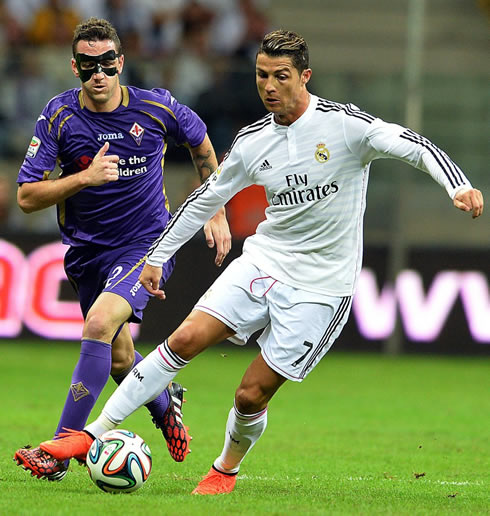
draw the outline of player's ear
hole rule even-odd
[[[309,81],[311,77],[312,73],[312,70],[308,68],[303,71],[301,75],[301,80],[304,85],[306,85]]]
[[[124,66],[124,54],[121,54],[118,59],[118,65],[117,70],[118,68],[118,74],[121,74]]]
[[[74,74],[77,78],[79,77],[79,73],[77,68],[76,66],[76,62],[74,58],[72,58],[71,61],[71,67]]]
[[[301,75],[301,82],[305,87],[308,82],[309,82],[311,75],[311,69],[307,69],[303,71]]]

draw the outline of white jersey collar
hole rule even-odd
[[[274,116],[272,116],[272,125],[273,129],[277,132],[286,132],[289,130],[295,130],[301,127],[309,122],[312,116],[316,109],[318,98],[317,96],[310,93],[309,96],[309,103],[307,108],[303,114],[294,122],[288,126],[279,124],[275,122]]]

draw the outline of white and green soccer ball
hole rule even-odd
[[[114,493],[130,493],[140,488],[148,478],[152,465],[151,451],[143,439],[132,431],[118,429],[109,431],[94,440],[87,454],[86,462],[91,479],[102,491]]]

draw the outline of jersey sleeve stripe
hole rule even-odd
[[[370,123],[375,120],[375,117],[365,112],[358,110],[353,109],[351,105],[345,105],[336,103],[322,99],[319,99],[316,110],[324,112],[336,111],[338,112],[342,111],[349,116],[355,117]]]
[[[48,134],[51,133],[52,127],[55,120],[59,115],[61,112],[67,108],[68,108],[68,105],[63,105],[50,117],[48,127]]]
[[[344,106],[344,110],[345,110],[347,114],[354,116],[361,117],[367,121],[371,122],[375,120],[375,117],[363,111],[356,109],[353,108],[351,104],[348,104]]]
[[[59,140],[61,136],[61,131],[64,125],[74,114],[75,113],[72,113],[64,118],[60,123],[58,129],[57,139]]]
[[[163,121],[156,117],[150,113],[142,110],[140,110],[141,113],[149,117],[157,123],[163,128],[165,132],[168,132],[166,127]]]
[[[271,124],[272,114],[270,114],[265,117],[250,125],[243,128],[238,132],[227,153],[228,154],[239,139],[243,137],[256,132]]]
[[[465,180],[464,175],[461,170],[455,162],[451,160],[451,158],[442,150],[436,146],[436,145],[426,138],[410,129],[407,129],[406,133],[411,135],[419,139],[424,142],[432,148],[437,152],[438,152],[454,173],[456,178],[460,180],[460,184],[464,184]]]
[[[146,99],[142,99],[143,102],[156,106],[165,110],[166,111],[176,120],[176,117],[172,110],[163,104],[158,102]]]
[[[176,222],[179,218],[187,206],[202,195],[209,187],[210,183],[210,179],[208,178],[205,183],[191,193],[178,209],[174,215],[170,220],[165,228],[161,234],[150,247],[147,254],[147,257],[150,257],[153,252],[158,246],[165,237],[168,232]]]
[[[259,131],[271,124],[272,120],[272,115],[271,113],[254,123],[241,129],[236,136],[227,152],[226,152],[222,161],[226,160],[231,151],[239,139]]]
[[[465,183],[458,166],[444,153],[436,146],[427,139],[408,129],[400,135],[400,137],[407,140],[420,145],[427,149],[432,155],[437,162],[449,181],[452,188],[464,185]]]

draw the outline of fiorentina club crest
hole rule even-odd
[[[140,145],[143,137],[144,132],[144,128],[140,126],[136,121],[133,125],[129,132],[134,139],[138,146]]]
[[[70,386],[70,390],[72,394],[74,401],[76,402],[90,394],[90,391],[84,386],[82,382],[78,382],[78,383],[73,384]]]

